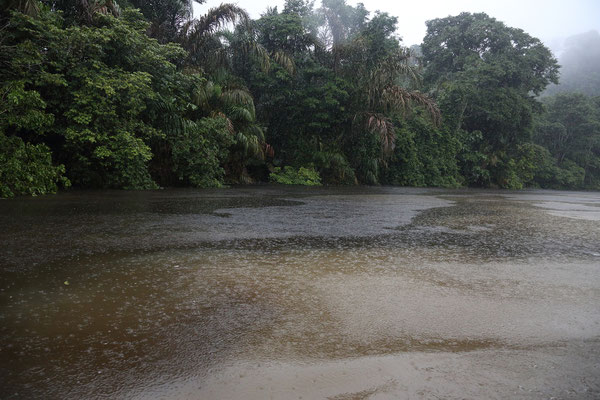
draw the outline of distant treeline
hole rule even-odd
[[[572,92],[537,98],[552,83],[559,83],[559,65],[550,51],[537,39],[484,14],[466,14],[427,21],[427,34],[421,46],[403,47],[397,28],[397,18],[383,12],[370,13],[361,3],[354,7],[341,0],[324,0],[320,8],[305,0],[287,0],[282,10],[268,8],[257,21],[236,5],[224,4],[192,19],[192,0],[168,0],[153,2],[141,0],[1,0],[0,22],[0,196],[45,194],[70,185],[89,188],[155,188],[161,186],[217,187],[226,184],[270,181],[301,184],[370,184],[455,187],[466,186],[511,188],[534,187],[581,189],[600,189],[600,98]]]
[[[596,96],[600,95],[600,34],[596,31],[591,31],[580,34],[568,38],[564,41],[564,45],[559,50],[559,54],[558,60],[561,67],[560,72],[560,80],[558,85],[552,84],[544,91],[543,96],[552,95],[559,93],[572,92],[582,93],[591,96]]]

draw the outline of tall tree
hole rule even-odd
[[[440,119],[440,113],[434,101],[416,89],[420,82],[419,70],[412,62],[410,51],[401,45],[401,40],[396,34],[397,18],[385,13],[376,12],[370,20],[357,24],[358,29],[341,50],[340,73],[350,84],[352,88],[350,111],[351,122],[347,143],[349,150],[361,146],[365,149],[350,157],[361,181],[369,183],[378,183],[381,167],[387,166],[387,159],[395,148],[397,124],[393,121],[403,118],[412,108],[421,106],[425,108],[436,125]],[[358,16],[365,15],[360,8],[355,10]]]
[[[462,13],[457,16],[431,20],[427,22],[427,32],[422,47],[425,65],[425,81],[436,94],[441,105],[443,114],[451,116],[449,121],[455,128],[470,132],[473,137],[480,135],[481,139],[471,140],[476,147],[466,150],[472,154],[477,151],[485,156],[475,165],[468,165],[467,169],[480,168],[488,173],[477,176],[470,183],[479,185],[494,184],[502,186],[511,186],[508,160],[516,154],[519,144],[530,140],[533,113],[539,106],[535,98],[550,82],[558,82],[558,65],[551,52],[539,40],[528,35],[520,29],[508,27],[503,23],[483,13],[474,14]]]

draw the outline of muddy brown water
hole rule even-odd
[[[389,188],[288,188],[264,186],[209,190],[194,190],[69,192],[54,196],[0,200],[0,399],[403,399],[458,398],[600,399],[600,193],[537,191],[520,192]]]

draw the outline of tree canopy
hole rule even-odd
[[[52,193],[60,187],[153,188],[160,186],[221,186],[228,183],[266,182],[344,184],[376,184],[452,186],[470,185],[515,188],[526,186],[597,188],[599,184],[598,149],[598,99],[577,95],[557,96],[540,103],[536,96],[558,78],[559,66],[550,51],[537,39],[484,14],[463,14],[429,21],[423,45],[409,49],[403,45],[396,18],[383,11],[369,12],[362,3],[353,7],[344,0],[324,0],[319,7],[307,0],[287,0],[281,10],[271,8],[255,21],[238,5],[224,4],[194,17],[191,0],[138,1],[90,0],[67,1],[5,0],[0,11],[0,190],[2,196]]]
[[[537,39],[516,28],[511,28],[483,13],[475,14],[463,13],[457,16],[427,21],[427,32],[422,45],[423,58],[426,70],[425,82],[436,92],[444,114],[452,116],[455,129],[462,130],[467,135],[476,137],[468,151],[481,154],[475,165],[464,165],[467,170],[478,169],[479,173],[470,177],[472,183],[485,185],[494,184],[505,187],[519,187],[526,183],[512,171],[511,161],[518,157],[519,146],[530,141],[533,117],[539,104],[535,98],[550,82],[558,82],[558,64],[550,51]]]

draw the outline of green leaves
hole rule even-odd
[[[37,19],[15,14],[10,22],[11,28],[3,43],[12,50],[10,60],[12,67],[10,73],[0,72],[5,81],[0,90],[3,100],[0,112],[0,127],[9,135],[18,135],[36,142],[45,141],[60,163],[66,165],[66,173],[74,184],[84,186],[127,188],[147,188],[156,186],[149,174],[148,163],[153,155],[149,145],[156,138],[163,136],[162,127],[153,109],[159,96],[176,98],[178,107],[174,112],[184,113],[189,101],[189,94],[179,94],[178,83],[186,79],[169,60],[183,57],[184,52],[175,45],[162,46],[147,36],[144,30],[146,26],[139,12],[127,10],[120,19],[105,15],[96,17],[93,26],[75,25],[64,28],[59,14],[43,7]]]
[[[69,180],[64,177],[65,168],[63,165],[53,166],[50,150],[45,144],[33,145],[25,142],[17,137],[7,137],[0,130],[0,197],[10,197],[18,195],[42,195],[56,192],[59,184],[65,187],[71,186]]]
[[[544,99],[545,111],[536,121],[534,136],[535,142],[547,148],[555,160],[540,180],[541,185],[548,186],[567,185],[567,187],[596,189],[600,188],[600,102],[595,98],[590,98],[584,95],[573,93],[569,94],[561,94]]]
[[[218,187],[222,186],[225,172],[222,166],[228,158],[228,148],[233,140],[227,126],[225,118],[219,117],[215,118],[203,118],[196,122],[188,122],[185,129],[167,138],[167,142],[171,148],[173,173],[174,171],[180,184],[190,184],[197,187]]]
[[[35,131],[41,135],[54,121],[53,115],[46,113],[46,103],[41,97],[39,92],[32,90],[25,90],[25,80],[22,80],[5,82],[0,88],[0,120],[0,130],[9,128],[16,131],[29,130]]]
[[[556,61],[539,40],[483,14],[467,14],[430,21],[422,49],[426,66],[424,73],[419,58],[403,47],[396,33],[397,19],[382,11],[370,15],[363,5],[351,6],[344,0],[326,0],[318,11],[306,0],[287,1],[282,13],[273,8],[256,21],[251,21],[244,9],[225,3],[193,21],[189,0],[168,0],[161,2],[129,1],[142,10],[119,9],[114,1],[73,2],[56,0],[51,7],[21,8],[33,16],[12,11],[0,43],[0,132],[5,148],[1,149],[2,195],[50,193],[62,183],[87,187],[150,188],[162,185],[220,186],[225,182],[251,182],[258,179],[297,184],[344,183],[456,186],[462,184],[517,188],[532,184],[600,188],[600,100],[566,96],[548,101],[548,114],[536,122],[535,145],[530,142],[534,117],[541,107],[532,96],[558,77]],[[270,174],[274,166],[288,165]],[[232,22],[233,31],[224,30]]]
[[[506,26],[501,22],[482,13],[477,14],[463,13],[457,16],[428,21],[428,31],[422,46],[425,64],[425,81],[437,94],[443,114],[448,117],[448,126],[456,131],[481,132],[481,141],[466,151],[474,154],[481,153],[481,162],[475,163],[466,156],[462,167],[468,181],[474,184],[516,188],[530,181],[517,172],[519,146],[529,141],[531,137],[533,115],[536,102],[531,93],[539,93],[551,82],[556,82],[558,66],[550,51],[537,39],[530,36],[521,30]]]
[[[297,170],[290,166],[285,166],[283,169],[279,167],[275,167],[273,172],[269,175],[271,181],[276,183],[290,185],[319,186],[321,185],[321,179],[317,171],[312,168],[301,167]]]

